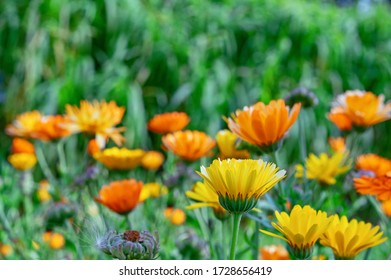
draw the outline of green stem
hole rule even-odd
[[[254,230],[254,234],[252,242],[252,256],[253,260],[257,260],[258,258],[259,252],[258,247],[259,249],[259,228],[261,227],[259,222],[255,221],[254,222],[254,226],[255,226]]]
[[[373,248],[368,248],[365,253],[364,258],[364,260],[368,260],[369,258],[369,254],[370,256],[371,250]]]
[[[125,217],[126,217],[126,221],[128,226],[128,230],[132,230],[132,224],[130,214],[129,212]]]
[[[68,169],[66,161],[66,159],[64,151],[64,143],[62,140],[58,142],[56,146],[58,155],[59,157],[59,165],[60,173],[63,174],[67,174]]]
[[[240,222],[242,217],[242,213],[234,213],[233,216],[233,233],[231,245],[230,254],[230,260],[235,260],[235,255],[237,244],[238,235],[239,231]]]

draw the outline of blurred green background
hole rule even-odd
[[[307,87],[319,97],[320,104],[312,114],[311,138],[307,140],[320,143],[311,145],[321,147],[330,135],[335,135],[339,132],[326,118],[333,96],[348,89],[364,89],[379,94],[384,93],[387,101],[391,99],[391,14],[388,1],[371,1],[229,0],[211,1],[189,0],[68,0],[34,0],[24,1],[2,0],[0,4],[0,126],[1,130],[0,149],[3,156],[8,150],[10,140],[4,133],[4,128],[17,114],[37,108],[46,114],[63,113],[66,103],[76,104],[82,99],[100,99],[113,100],[128,107],[125,120],[127,145],[133,147],[146,145],[148,136],[145,127],[146,121],[155,113],[176,110],[186,111],[192,118],[189,128],[204,130],[212,135],[226,126],[222,118],[237,109],[260,100],[267,102],[271,99],[285,96],[289,91],[299,86]],[[387,157],[391,157],[391,121],[376,126],[371,133],[376,145],[371,151]],[[292,142],[291,149],[298,148]]]

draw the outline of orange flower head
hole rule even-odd
[[[181,209],[177,208],[169,207],[167,208],[166,208],[164,212],[164,216],[169,220],[171,224],[176,225],[182,225],[186,220],[186,216],[185,212]]]
[[[156,115],[151,119],[150,120],[147,125],[148,129],[149,130],[155,133],[161,134],[165,134],[175,132],[181,130],[185,127],[187,126],[190,121],[189,117],[186,113],[182,112],[167,112],[169,113],[165,113]]]
[[[13,250],[11,246],[7,244],[4,244],[0,243],[0,255],[4,256],[5,257],[10,256],[8,255],[12,254]]]
[[[263,260],[288,260],[290,259],[288,251],[281,245],[268,245],[270,246],[265,246],[260,249],[260,255],[261,253],[260,259]]]
[[[365,154],[363,155],[362,155],[357,158],[356,167],[359,170],[371,171],[372,172],[377,176],[383,176],[387,174],[389,172],[391,172],[391,160],[382,157],[374,154]]]
[[[358,193],[363,194],[373,195],[377,197],[377,199],[382,201],[391,199],[391,172],[383,176],[373,177],[367,176],[363,176],[359,178],[354,178],[354,185]]]
[[[67,129],[67,124],[68,126],[69,122],[64,116],[60,115],[57,115],[53,116],[42,116],[41,121],[37,130],[37,138],[44,141],[50,141],[66,137],[70,135],[71,133],[69,129]]]
[[[101,151],[101,148],[97,140],[95,139],[91,139],[88,143],[87,149],[87,153],[91,156],[93,156]]]
[[[141,164],[145,169],[154,170],[158,169],[163,164],[164,160],[165,159],[163,154],[157,151],[148,151],[143,157],[141,163]]]
[[[354,127],[369,127],[381,122],[391,119],[391,102],[384,103],[384,96],[382,95],[377,96],[371,92],[355,90],[356,91],[348,91],[343,94],[339,95],[333,103],[330,113],[328,114],[328,118],[341,130],[350,130]]]
[[[347,149],[345,141],[345,138],[341,137],[331,138],[333,137],[329,138],[329,141],[328,141],[333,151],[337,153],[344,153]]]
[[[91,104],[87,101],[80,101],[80,107],[68,105],[66,105],[66,117],[69,122],[67,128],[73,133],[83,132],[96,135],[98,140],[109,138],[113,140],[117,145],[121,145],[125,139],[120,133],[126,129],[124,127],[116,128],[115,126],[121,122],[125,111],[125,107],[118,107],[114,100],[108,103],[104,101],[99,102],[95,100]]]
[[[143,150],[139,149],[132,150],[125,148],[112,147],[114,148],[105,149],[93,155],[96,160],[100,162],[108,168],[114,170],[127,170],[132,169],[136,167],[140,164],[145,153]]]
[[[37,129],[40,125],[41,119],[42,117],[40,112],[35,110],[36,111],[26,112],[17,116],[15,120],[10,124],[6,127],[6,133],[11,136],[17,137],[32,138],[36,138],[37,136]]]
[[[232,118],[228,118],[228,126],[231,131],[247,142],[262,148],[268,147],[276,143],[283,138],[286,133],[296,120],[300,112],[301,104],[297,103],[290,109],[285,104],[284,100],[281,99],[276,101],[272,100],[267,106],[263,102],[259,102],[249,107],[246,107],[242,110],[237,110],[236,114],[232,114]]]
[[[21,138],[14,138],[12,142],[11,151],[12,154],[16,154],[23,153],[35,155],[35,150],[34,145],[30,142]]]
[[[179,131],[163,136],[162,140],[164,148],[172,152],[176,155],[185,160],[192,161],[198,160],[202,157],[209,156],[212,154],[211,149],[215,147],[216,141],[203,132],[197,131],[192,131],[188,130],[186,131]]]
[[[43,234],[42,238],[45,243],[48,244],[51,249],[56,250],[63,248],[65,244],[65,239],[63,235],[59,233],[48,231]]]
[[[389,217],[391,217],[391,198],[390,200],[386,200],[381,202],[383,212]]]
[[[137,205],[139,201],[140,194],[143,186],[143,182],[132,179],[113,181],[109,185],[103,186],[99,193],[99,197],[95,197],[95,201],[105,206],[111,210],[119,214],[126,214],[133,210]]]

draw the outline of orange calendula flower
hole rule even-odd
[[[328,115],[328,118],[341,130],[350,130],[354,127],[363,127],[365,128],[387,120],[391,118],[391,102],[384,103],[384,96],[382,95],[377,96],[371,92],[355,90],[356,91],[348,91],[338,96],[332,106],[331,111]]]
[[[301,105],[299,102],[293,106],[291,110],[285,104],[284,100],[281,99],[276,101],[272,101],[267,105],[261,102],[259,102],[249,107],[245,106],[243,110],[237,110],[236,114],[232,114],[232,118],[228,118],[228,126],[231,131],[247,142],[262,148],[269,147],[281,140],[289,129],[295,122],[300,112]]]
[[[337,153],[344,153],[347,149],[345,141],[345,138],[341,137],[335,137],[337,138],[330,137],[328,141],[333,151]]]
[[[260,259],[263,260],[288,260],[290,259],[288,251],[286,250],[284,246],[280,245],[268,245],[270,246],[265,246],[260,249]]]
[[[66,117],[70,123],[66,126],[73,133],[83,132],[96,135],[98,141],[102,141],[102,139],[111,138],[117,145],[121,145],[125,139],[120,133],[126,129],[124,127],[116,128],[115,126],[121,122],[125,111],[125,107],[118,107],[114,100],[108,103],[104,101],[96,101],[96,100],[91,103],[87,101],[80,101],[80,107],[68,105],[66,107]]]
[[[43,240],[51,249],[56,250],[63,248],[65,244],[65,239],[63,235],[62,234],[50,231],[48,231],[44,233],[42,237]]]
[[[143,182],[132,179],[113,181],[109,185],[103,186],[99,193],[99,197],[96,197],[95,200],[115,212],[119,214],[126,214],[133,210],[137,205],[139,201],[140,194],[143,187]]]
[[[389,217],[391,217],[391,198],[390,200],[386,200],[381,202],[383,212]]]
[[[157,151],[150,151],[146,152],[142,159],[141,164],[145,169],[154,170],[158,169],[163,164],[164,160],[165,159],[163,154]]]
[[[212,154],[211,149],[216,146],[216,141],[211,138],[203,132],[197,131],[178,131],[174,133],[163,136],[162,140],[164,148],[172,152],[176,155],[180,157],[185,160],[192,161],[198,160],[202,157],[209,156]]]
[[[163,134],[175,132],[181,130],[185,127],[187,126],[190,121],[189,117],[186,113],[182,112],[170,112],[166,113],[160,114],[154,116],[148,123],[147,125],[149,130],[155,133]]]
[[[11,136],[29,138],[36,138],[37,136],[37,127],[39,127],[42,117],[41,113],[38,111],[32,111],[30,112],[26,112],[22,114],[17,116],[15,120],[11,124],[6,127],[6,133]]]
[[[87,153],[91,156],[93,156],[102,150],[101,149],[101,148],[97,140],[95,139],[91,139],[88,143],[87,149]]]
[[[69,122],[64,116],[60,115],[56,115],[54,116],[42,116],[41,120],[37,129],[37,138],[44,141],[50,141],[62,138],[70,135],[72,133],[67,129],[67,125]]]
[[[12,254],[13,250],[11,246],[7,244],[4,244],[0,243],[0,255],[4,256],[5,257],[11,254]]]
[[[383,176],[387,174],[389,172],[391,172],[391,160],[382,157],[374,154],[365,154],[358,157],[356,163],[356,168],[359,170],[371,171],[372,172],[377,176]]]
[[[169,207],[167,208],[166,208],[164,212],[164,216],[174,225],[182,225],[186,220],[186,216],[185,212],[181,209],[177,208]]]
[[[35,154],[35,150],[34,145],[30,142],[21,138],[14,138],[12,142],[11,151],[11,153],[16,154],[20,153]]]
[[[163,186],[158,183],[154,182],[152,183],[148,183],[143,186],[140,196],[139,200],[141,201],[139,202],[143,202],[150,197],[157,198],[164,195],[168,193],[168,190],[166,186]]]
[[[387,175],[375,177],[363,176],[359,178],[354,178],[354,185],[358,193],[372,195],[376,196],[378,200],[391,200],[391,173],[387,173]]]
[[[125,170],[132,169],[136,167],[140,164],[145,153],[144,151],[140,149],[132,150],[125,148],[112,147],[114,148],[103,149],[105,150],[94,154],[93,156],[96,160],[100,162],[108,168],[114,170]]]

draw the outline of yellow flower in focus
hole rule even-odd
[[[37,162],[37,158],[34,154],[26,153],[19,153],[17,154],[11,154],[8,158],[9,163],[16,169],[20,171],[26,171],[31,169],[35,166]]]
[[[94,154],[93,157],[107,167],[107,168],[115,170],[125,170],[132,169],[136,167],[141,163],[142,159],[145,153],[142,149],[131,150],[124,148],[113,147],[111,148],[105,149],[99,152]]]
[[[4,244],[0,243],[0,255],[4,256],[5,257],[10,256],[8,255],[12,254],[13,250],[11,246],[7,244]]]
[[[353,180],[355,188],[358,193],[363,194],[373,195],[377,197],[377,199],[382,201],[387,200],[391,200],[391,171],[387,175],[381,176],[376,177],[364,176],[358,178],[354,178]]]
[[[15,120],[11,124],[6,127],[6,133],[11,136],[27,138],[36,138],[37,134],[37,127],[39,127],[42,117],[42,116],[39,111],[32,111],[30,112],[26,112],[22,114],[17,116]]]
[[[193,200],[197,202],[190,205],[185,208],[190,210],[203,207],[211,207],[213,210],[217,218],[222,219],[226,218],[228,215],[227,211],[221,206],[219,202],[219,198],[216,192],[208,186],[201,182],[196,182],[193,186],[191,191],[186,191],[186,196]]]
[[[298,205],[295,205],[289,215],[285,212],[278,213],[278,211],[275,211],[275,215],[277,219],[277,224],[272,221],[272,226],[285,236],[281,236],[264,230],[260,230],[261,232],[271,236],[279,238],[286,241],[290,247],[294,256],[299,259],[307,259],[311,257],[313,246],[321,236],[327,229],[332,219],[328,218],[326,213],[322,211],[316,211],[308,205],[302,207]]]
[[[176,225],[182,225],[186,220],[186,215],[184,211],[178,208],[177,208],[170,207],[166,208],[164,212],[164,216],[169,220],[171,224]]]
[[[65,239],[63,235],[59,233],[48,231],[49,232],[45,232],[42,237],[43,240],[51,249],[56,250],[63,248],[65,244]]]
[[[224,159],[232,158],[241,159],[246,159],[250,158],[250,153],[246,150],[237,150],[236,147],[236,142],[239,138],[233,133],[228,130],[221,130],[223,131],[219,131],[216,137],[217,144],[220,152],[218,157],[223,160]]]
[[[328,116],[331,121],[341,130],[351,130],[353,126],[366,128],[387,120],[391,119],[391,102],[384,103],[384,96],[382,95],[377,96],[371,92],[355,90],[356,91],[348,91],[343,94],[339,95],[333,103],[331,110]]]
[[[165,113],[156,115],[150,120],[149,121],[147,125],[149,130],[155,133],[163,134],[172,133],[181,130],[185,127],[186,127],[190,120],[189,116],[185,113],[183,112],[167,112],[169,113]]]
[[[232,118],[227,119],[229,129],[245,141],[261,148],[265,148],[273,145],[283,138],[289,129],[295,122],[300,112],[301,104],[299,103],[294,105],[291,110],[285,104],[284,100],[281,99],[276,101],[272,100],[267,106],[263,102],[259,102],[250,107],[246,107],[242,110],[237,110],[235,114],[232,114]]]
[[[321,183],[331,185],[336,183],[336,178],[337,176],[346,172],[350,169],[350,163],[345,163],[346,159],[346,155],[342,153],[335,153],[330,157],[325,153],[321,153],[319,157],[311,153],[306,160],[306,177],[311,180],[316,180]],[[304,178],[304,167],[299,163],[296,167],[296,172],[295,176],[298,178]]]
[[[144,185],[141,191],[139,201],[142,202],[151,197],[156,198],[157,198],[164,195],[168,193],[168,191],[167,187],[163,186],[158,183],[154,182],[155,183],[148,183]]]
[[[125,139],[120,133],[126,129],[124,127],[116,128],[115,126],[121,122],[125,111],[125,107],[118,107],[114,100],[108,103],[104,101],[97,102],[96,100],[91,103],[87,101],[80,101],[80,107],[68,105],[66,105],[66,118],[69,122],[67,128],[73,133],[83,132],[96,135],[99,142],[103,139],[110,138],[119,146],[123,143]]]
[[[327,229],[321,237],[320,243],[324,246],[330,247],[333,251],[334,255],[337,259],[353,259],[362,251],[380,244],[387,240],[387,238],[383,237],[383,232],[379,231],[379,226],[372,227],[370,223],[359,222],[355,219],[348,221],[346,216],[339,217],[338,215],[334,215],[333,219]]]
[[[204,132],[196,131],[179,131],[163,136],[162,140],[164,148],[172,152],[176,155],[185,160],[192,161],[198,160],[202,157],[208,156],[212,155],[211,150],[216,144],[216,142],[206,134]]]
[[[51,196],[49,192],[50,185],[49,184],[47,180],[43,180],[39,183],[39,187],[37,191],[37,196],[40,202],[44,203],[45,202],[50,201],[52,197]]]
[[[204,179],[204,183],[218,195],[221,206],[231,213],[244,213],[254,208],[259,198],[267,192],[281,180],[285,177],[286,171],[280,170],[275,164],[266,162],[261,160],[252,160],[248,159],[242,160],[228,159],[226,160],[214,160],[209,167],[201,166],[201,172],[196,172]]]
[[[361,170],[370,171],[374,173],[374,175],[379,176],[383,176],[387,174],[389,172],[391,172],[391,160],[382,157],[374,154],[365,154],[358,157],[356,163],[356,169]]]
[[[332,149],[335,153],[343,153],[347,151],[346,143],[345,142],[345,138],[341,137],[331,138],[333,137],[329,138],[329,141],[328,141]]]
[[[158,169],[163,164],[164,160],[164,155],[161,153],[157,151],[150,151],[146,152],[142,159],[141,164],[145,169],[154,170]]]
[[[265,246],[260,249],[260,259],[263,260],[288,260],[290,259],[288,251],[281,245],[268,245],[270,246]]]
[[[382,209],[386,216],[391,217],[391,199],[389,200],[381,201],[381,203]]]

